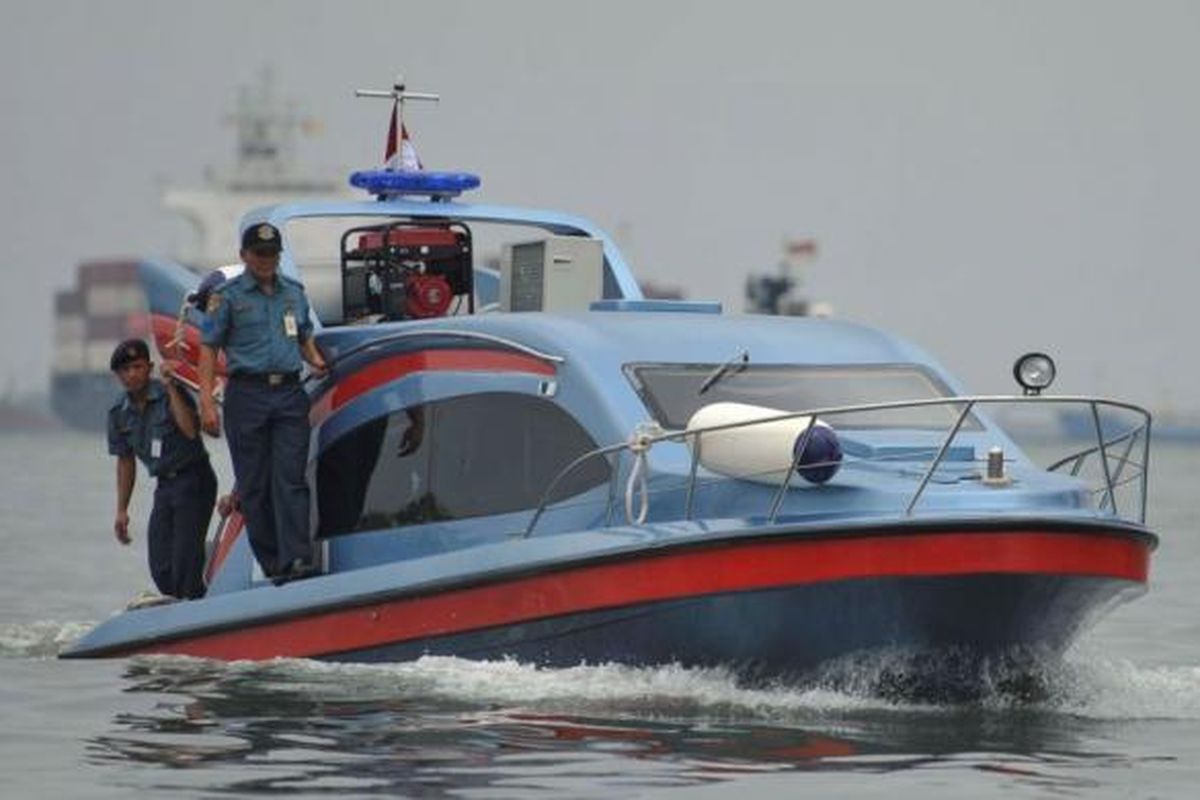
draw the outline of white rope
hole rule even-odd
[[[627,481],[624,501],[626,520],[627,524],[643,525],[648,517],[649,500],[647,454],[651,447],[655,438],[662,435],[663,429],[655,423],[641,423],[635,429],[629,443],[629,450],[635,459]],[[638,507],[635,514],[635,494]]]

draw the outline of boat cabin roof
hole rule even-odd
[[[601,243],[605,273],[602,292],[586,310],[511,313],[485,307],[472,314],[435,315],[429,318],[338,325],[320,330],[321,346],[336,360],[369,347],[375,353],[443,345],[462,337],[539,355],[556,364],[556,374],[593,387],[595,393],[621,405],[616,398],[629,393],[614,389],[613,379],[640,365],[692,365],[711,369],[743,354],[754,368],[772,365],[836,366],[855,365],[917,365],[949,392],[961,391],[952,378],[919,348],[874,328],[842,320],[721,314],[719,304],[644,301],[636,279],[611,238],[587,219],[551,211],[445,201],[398,199],[369,202],[296,202],[258,209],[245,216],[243,227],[268,221],[284,231],[285,247],[281,270],[307,283],[304,265],[293,262],[287,244],[290,223],[315,219],[333,219],[335,231],[361,230],[362,220],[428,225],[491,223],[502,226],[527,226],[553,236],[585,236]],[[343,272],[346,268],[347,239],[343,237]],[[377,234],[368,234],[376,245],[385,239]],[[473,269],[479,273],[478,252]],[[628,380],[616,383],[631,388]]]
[[[614,242],[603,230],[584,218],[543,209],[528,209],[509,206],[462,203],[450,200],[435,202],[404,199],[391,199],[382,201],[337,202],[299,202],[273,205],[252,210],[242,220],[239,233],[256,224],[268,221],[284,232],[285,244],[288,236],[286,228],[291,221],[319,218],[393,218],[432,221],[487,222],[501,224],[522,225],[540,229],[550,234],[568,236],[586,236],[601,241],[609,285],[616,286],[611,296],[623,299],[642,299],[642,294],[637,281]],[[288,252],[285,247],[281,268],[285,273],[303,280],[299,269],[287,256]]]

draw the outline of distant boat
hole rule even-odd
[[[1181,414],[1162,413],[1156,415],[1151,431],[1152,438],[1159,441],[1200,442],[1200,418]],[[1064,438],[1075,440],[1090,440],[1096,437],[1096,421],[1090,411],[1084,408],[1074,408],[1061,410],[1058,416],[1060,431]],[[1122,424],[1127,424],[1107,416],[1101,410],[1100,417],[1100,425],[1105,437],[1119,436],[1126,432],[1120,429]]]
[[[44,398],[20,397],[10,391],[0,397],[0,432],[20,432],[49,430],[59,427],[59,423],[49,411]]]
[[[1164,441],[1200,442],[1200,419],[1168,414],[1156,416],[1156,420],[1151,435],[1156,439]]]
[[[813,239],[799,239],[785,242],[784,253],[775,274],[750,274],[747,278],[744,291],[744,307],[746,312],[767,315],[828,317],[832,315],[834,309],[828,302],[814,301],[802,292],[804,266],[816,260],[818,243]]]
[[[241,89],[236,113],[230,117],[237,127],[236,158],[231,169],[210,174],[202,187],[167,189],[162,198],[162,207],[191,223],[195,235],[173,257],[190,270],[201,274],[237,257],[236,223],[248,209],[270,204],[346,193],[340,179],[303,172],[296,166],[292,144],[296,132],[311,130],[314,126],[290,110],[278,110],[269,72],[255,90]],[[54,347],[50,387],[51,406],[61,421],[74,428],[91,431],[103,430],[106,411],[120,390],[108,368],[110,353],[123,338],[150,337],[146,303],[137,275],[139,259],[93,259],[77,266],[74,286],[56,293]]]

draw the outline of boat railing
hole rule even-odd
[[[624,508],[626,523],[641,524],[648,518],[650,499],[648,455],[653,446],[664,443],[681,443],[690,446],[690,464],[683,494],[682,519],[692,520],[698,487],[709,481],[700,475],[702,437],[716,433],[791,420],[803,420],[791,464],[772,493],[765,521],[775,523],[801,464],[811,431],[819,421],[831,424],[837,430],[836,420],[854,415],[934,407],[952,408],[955,412],[927,466],[912,473],[918,483],[904,501],[903,515],[911,518],[974,413],[980,407],[1009,406],[1083,405],[1091,415],[1093,437],[1087,446],[1051,462],[1045,471],[1081,478],[1091,470],[1096,473],[1093,483],[1087,483],[1097,511],[1119,518],[1145,523],[1151,414],[1139,406],[1111,400],[1077,396],[982,396],[947,397],[818,408],[683,430],[666,430],[654,423],[640,424],[628,440],[597,448],[575,458],[550,481],[523,534],[532,535],[566,477],[588,462],[598,458],[612,459],[612,474],[606,516],[611,525],[614,508],[619,508],[620,461],[628,455],[634,460],[625,477]],[[1101,411],[1129,414],[1128,423],[1119,431],[1107,430]],[[1118,501],[1118,489],[1133,486],[1135,512],[1122,514]],[[913,455],[884,455],[873,458],[847,458],[853,463],[895,464],[898,459],[913,460]],[[717,482],[763,476],[716,474]],[[818,469],[827,464],[806,463],[802,469]]]

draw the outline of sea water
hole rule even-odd
[[[160,657],[107,661],[57,661],[56,652],[148,584],[143,547],[151,485],[141,473],[133,507],[135,545],[121,548],[111,534],[116,473],[99,437],[65,433],[0,436],[0,797],[203,797],[281,794],[298,797],[798,797],[1200,797],[1200,622],[1194,588],[1200,561],[1200,450],[1163,444],[1152,455],[1150,524],[1161,536],[1148,595],[1117,609],[1057,664],[1044,668],[1036,698],[1000,691],[969,703],[937,705],[898,701],[872,691],[870,675],[885,664],[859,663],[861,682],[846,674],[827,684],[742,686],[724,671],[600,665],[551,670],[505,661],[482,663],[443,657],[387,666],[336,665],[302,660],[238,663]],[[219,442],[211,445],[225,486],[229,469]]]

